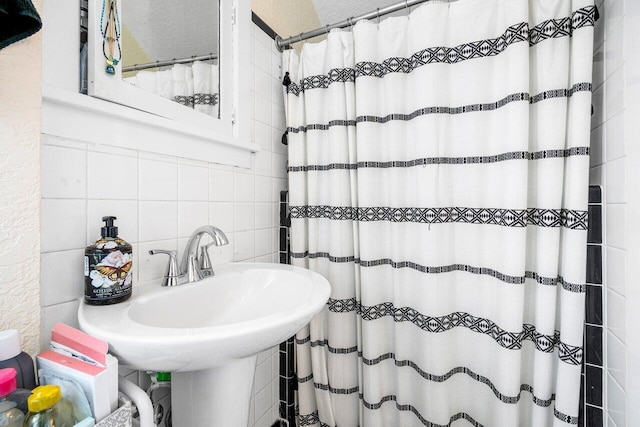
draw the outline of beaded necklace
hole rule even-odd
[[[101,19],[101,31],[103,38],[103,54],[106,60],[106,66],[105,70],[108,74],[115,75],[115,67],[121,61],[122,53],[120,42],[120,22],[117,7],[117,0],[103,0]],[[105,16],[106,11],[106,25],[104,20]]]

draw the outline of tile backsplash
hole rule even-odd
[[[285,126],[280,73],[280,54],[276,51],[272,39],[254,26],[253,44],[252,102],[255,107],[251,122],[253,128],[252,139],[262,150],[254,155],[251,168],[241,168],[108,146],[109,129],[95,130],[104,134],[105,145],[66,139],[42,134],[41,178],[42,182],[41,219],[41,348],[47,347],[51,327],[60,321],[77,326],[77,309],[83,294],[83,256],[85,247],[100,237],[101,217],[107,215],[116,216],[119,236],[134,246],[134,292],[137,283],[159,279],[165,274],[167,257],[150,256],[149,249],[164,249],[182,251],[189,235],[200,225],[211,224],[223,230],[229,238],[229,245],[211,248],[210,255],[214,265],[235,261],[278,262],[278,239],[280,191],[287,189],[286,172],[286,148],[279,143]],[[278,348],[259,354],[249,425],[270,426],[277,417],[278,383]]]

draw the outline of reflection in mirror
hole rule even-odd
[[[218,58],[219,46],[219,0],[191,0],[180,2],[172,0],[121,0],[122,38],[122,74],[125,81],[142,89],[172,100],[202,113],[219,118],[219,62]]]

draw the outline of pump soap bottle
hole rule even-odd
[[[85,277],[85,303],[93,305],[107,305],[126,301],[132,294],[132,249],[131,245],[118,237],[118,228],[114,226],[114,222],[117,218],[113,216],[106,216],[101,219],[106,223],[101,229],[102,238],[85,249],[84,271]]]

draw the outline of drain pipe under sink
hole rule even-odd
[[[156,427],[154,420],[154,412],[152,403],[147,393],[132,382],[121,376],[119,378],[119,390],[130,398],[135,406],[136,406],[139,414],[140,427]]]

